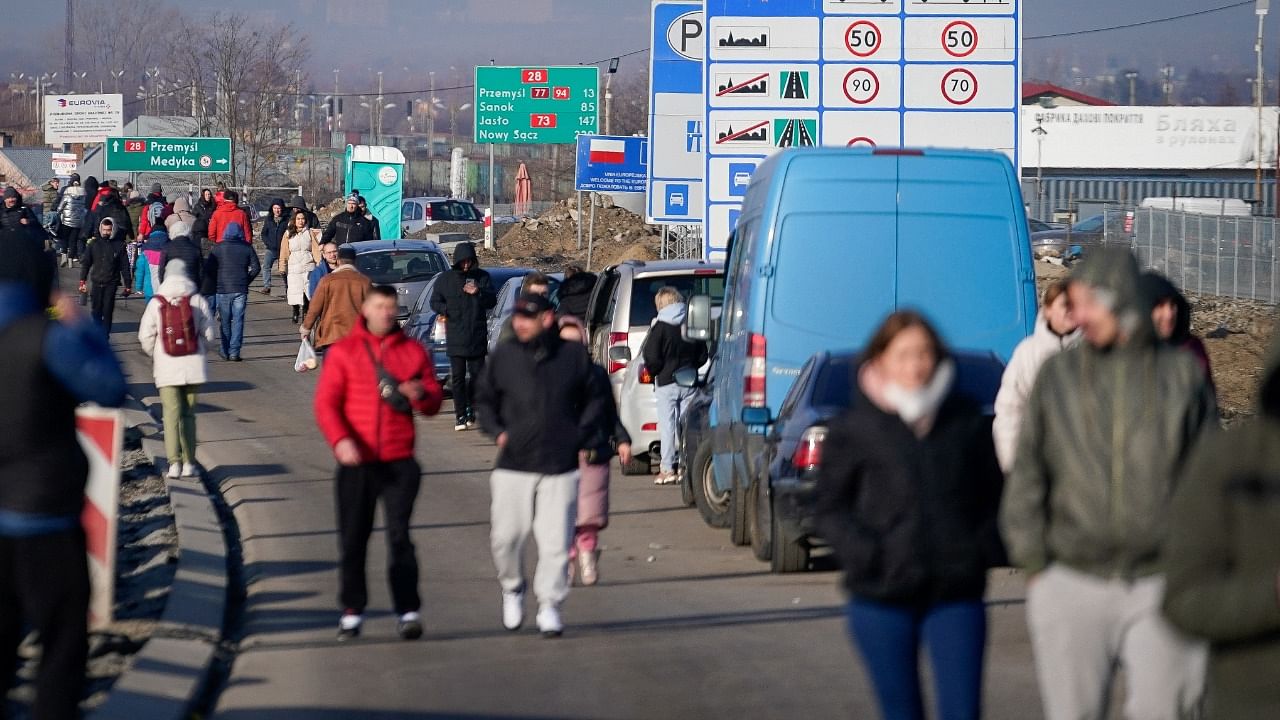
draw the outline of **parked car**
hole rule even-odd
[[[716,305],[724,294],[724,266],[703,261],[674,261],[629,261],[608,267],[602,272],[589,301],[586,323],[591,341],[592,358],[608,370],[615,397],[619,398],[626,368],[634,357],[638,357],[641,344],[657,315],[654,298],[663,286],[675,286],[687,299],[697,295],[709,296]]]
[[[1035,233],[1052,230],[1064,229],[1065,225],[1061,223],[1051,223],[1028,217],[1029,229],[1031,233]]]
[[[1067,228],[1042,231],[1031,233],[1031,245],[1035,258],[1052,257],[1070,258],[1082,254],[1088,247],[1101,245],[1105,237],[1105,215],[1096,215],[1084,219]]]
[[[859,358],[856,352],[835,353],[823,352],[816,355],[806,363],[779,411],[779,416],[765,436],[758,477],[753,478],[746,491],[747,518],[753,551],[758,559],[769,562],[774,573],[798,572],[809,568],[810,550],[823,544],[815,534],[813,509],[816,498],[816,484],[824,453],[829,423],[850,408],[856,396],[853,380]],[[1005,365],[991,353],[952,352],[956,366],[956,387],[981,405],[989,419],[994,416],[994,404]]]
[[[701,517],[708,526],[716,528],[725,528],[729,526],[730,499],[728,490],[722,490],[715,481],[710,438],[710,429],[716,413],[710,388],[715,371],[715,360],[713,359],[706,380],[694,383],[695,392],[686,409],[680,423],[681,455],[683,459],[678,468],[678,473],[684,504],[696,507]]]
[[[484,222],[484,213],[469,201],[443,197],[415,197],[403,199],[400,225],[403,234],[414,233],[441,222],[454,223],[473,223]]]
[[[404,324],[406,334],[417,340],[431,352],[437,378],[448,393],[451,372],[446,340],[447,325],[431,307],[430,300],[433,290],[441,275],[437,275],[428,282],[415,301]],[[521,277],[533,269],[520,267],[512,268],[485,268],[489,275],[494,286],[504,284],[513,277]]]
[[[715,481],[720,492],[729,492],[731,540],[743,546],[750,541],[746,492],[751,479],[761,476],[764,435],[807,360],[817,353],[867,339],[886,315],[900,308],[918,308],[928,315],[951,346],[991,353],[1006,362],[1016,345],[1033,331],[1037,307],[1028,226],[1017,175],[1007,157],[992,151],[829,148],[781,151],[762,163],[754,173],[728,250],[727,295],[712,392],[717,413],[710,426]],[[694,298],[686,330],[691,337],[710,337],[712,298]]]
[[[356,267],[376,285],[392,285],[397,289],[399,305],[398,319],[403,324],[408,320],[412,305],[428,282],[438,274],[449,269],[450,263],[447,257],[435,242],[397,239],[366,241],[351,244],[357,251]]]
[[[496,305],[490,313],[487,322],[488,333],[487,337],[488,347],[491,352],[496,347],[504,324],[513,313],[515,304],[522,292],[525,278],[533,269],[524,269],[520,272],[505,276],[501,285],[498,284],[498,276],[494,275],[495,269],[488,268],[498,293]],[[558,307],[558,289],[563,277],[563,273],[552,273],[547,275],[551,281],[550,288],[550,296],[552,303]]]

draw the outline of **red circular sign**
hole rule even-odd
[[[944,98],[953,105],[965,105],[974,100],[978,92],[978,80],[972,72],[964,68],[953,68],[942,77],[941,88]]]
[[[875,23],[865,20],[860,20],[850,25],[845,31],[844,40],[847,49],[854,55],[861,58],[869,57],[875,54],[881,47],[883,40],[883,34]]]
[[[860,136],[852,139],[847,143],[847,147],[867,146],[874,149],[878,146],[875,141],[868,137]]]
[[[957,20],[947,25],[942,32],[941,40],[944,51],[953,57],[962,58],[969,56],[978,48],[978,33],[975,27],[967,21]]]
[[[863,105],[868,104],[875,100],[880,91],[880,81],[874,71],[865,67],[855,67],[846,74],[842,85],[844,93],[849,101],[857,105]]]

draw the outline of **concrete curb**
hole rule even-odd
[[[207,686],[223,630],[228,590],[227,549],[223,531],[208,491],[201,480],[166,479],[177,528],[179,552],[178,565],[164,612],[150,640],[134,658],[130,667],[117,681],[104,704],[90,715],[95,720],[186,719]],[[144,430],[143,449],[153,461],[165,455],[156,418],[160,411],[158,403],[143,405],[140,399],[131,399],[125,411],[127,422]]]

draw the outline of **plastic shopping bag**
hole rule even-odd
[[[318,364],[317,355],[311,344],[308,340],[303,339],[294,366],[296,372],[303,373],[307,372],[316,368]]]

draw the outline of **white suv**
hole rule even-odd
[[[472,203],[468,201],[442,197],[416,197],[403,199],[400,225],[403,235],[414,233],[441,222],[452,223],[470,223],[483,222],[485,214]]]

